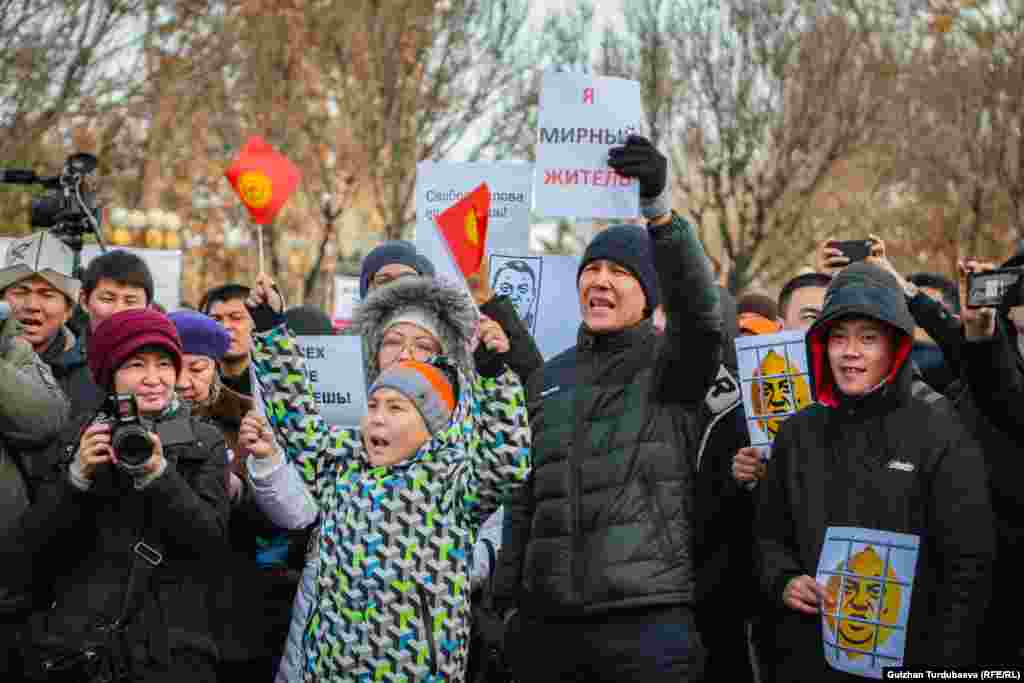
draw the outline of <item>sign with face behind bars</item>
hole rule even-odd
[[[869,529],[846,527],[829,527],[826,532],[817,570],[817,583],[824,585],[835,606],[823,610],[821,626],[825,659],[834,669],[865,677],[882,679],[884,667],[898,667],[903,665],[920,542],[920,536]]]
[[[789,417],[812,403],[814,398],[803,331],[785,331],[775,334],[740,337],[735,341],[743,400],[752,446],[762,448],[763,457],[767,458],[772,444],[783,422]]]

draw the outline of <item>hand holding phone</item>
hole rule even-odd
[[[982,308],[999,308],[1006,293],[1007,293],[1017,285],[1021,277],[1021,271],[1014,268],[990,270],[985,272],[967,272],[967,308],[975,309]]]
[[[871,253],[871,240],[865,239],[860,240],[834,241],[828,245],[841,252],[843,256],[847,258],[850,264],[860,261],[866,260]]]

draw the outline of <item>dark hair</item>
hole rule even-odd
[[[812,287],[828,288],[832,281],[832,276],[824,273],[813,272],[799,275],[788,281],[783,287],[779,295],[778,302],[778,310],[780,317],[785,317],[785,313],[794,293],[798,290],[803,288]]]
[[[199,305],[199,311],[204,314],[209,315],[210,310],[215,303],[226,302],[241,299],[247,299],[250,294],[250,288],[237,283],[229,283],[209,290],[202,298]]]
[[[82,293],[87,301],[102,279],[109,279],[123,286],[132,286],[142,288],[145,293],[147,306],[153,302],[154,292],[154,281],[150,270],[144,260],[135,254],[124,250],[112,250],[98,256],[91,261],[85,270],[82,279]]]
[[[928,288],[937,290],[942,293],[943,303],[951,312],[959,312],[959,290],[957,285],[950,279],[938,273],[926,272],[921,272],[910,275],[907,280],[919,288]]]
[[[501,275],[506,270],[510,270],[519,273],[525,273],[530,275],[535,290],[536,288],[536,276],[529,264],[522,260],[511,260],[503,263],[498,270],[495,275],[492,282],[492,287],[497,282]]]
[[[745,313],[756,313],[774,322],[778,317],[778,308],[774,299],[764,294],[753,292],[742,295],[737,302],[737,314],[741,315]]]

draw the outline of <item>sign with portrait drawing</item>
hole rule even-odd
[[[495,294],[508,296],[535,340],[545,361],[575,345],[581,319],[576,286],[576,276],[579,266],[578,258],[570,256],[534,256],[502,253],[490,255],[489,274],[491,287]]]
[[[772,444],[782,424],[787,418],[814,402],[813,389],[803,331],[784,331],[776,334],[744,336],[735,340],[743,401],[752,446],[762,448],[762,456],[767,459]]]
[[[834,606],[823,609],[821,626],[825,659],[835,669],[860,676],[882,679],[884,667],[897,667],[903,664],[920,541],[919,536],[869,529],[846,527],[829,527],[826,532],[815,580],[825,587]]]

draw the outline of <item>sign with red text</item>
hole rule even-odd
[[[624,145],[628,136],[641,133],[642,107],[639,82],[623,79],[562,72],[544,72],[542,80],[539,117],[539,132],[534,180],[535,210],[540,216],[590,218],[633,218],[639,214],[639,186],[636,180],[619,175],[607,165],[609,148]]]

